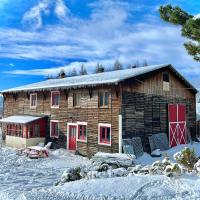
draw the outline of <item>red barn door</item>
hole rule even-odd
[[[76,135],[77,127],[73,125],[69,125],[69,150],[76,150]]]
[[[186,106],[182,104],[169,104],[168,107],[169,128],[169,141],[170,147],[173,147],[178,145],[179,144],[186,144]]]

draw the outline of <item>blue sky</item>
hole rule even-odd
[[[146,0],[132,0],[128,1],[112,0],[49,0],[0,0],[0,90],[43,80],[49,75],[56,75],[61,69],[65,69],[67,73],[75,67],[78,71],[83,63],[89,72],[93,71],[96,64],[101,63],[108,67],[112,65],[115,60],[119,60],[124,66],[135,63],[137,60],[142,63],[145,59],[150,64],[156,64],[171,63],[187,78],[197,87],[200,83],[200,64],[194,61],[186,52],[183,46],[185,39],[181,37],[180,27],[171,25],[160,20],[158,10],[159,6],[168,3],[179,6],[194,15],[200,13],[200,1],[194,0],[187,1],[185,0],[156,0],[152,1]]]

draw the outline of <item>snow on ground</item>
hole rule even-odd
[[[32,160],[24,156],[17,155],[17,150],[4,147],[0,149],[0,200],[12,199],[16,199],[22,193],[26,193],[26,192],[38,189],[47,189],[53,186],[54,182],[58,180],[65,169],[69,167],[74,167],[78,165],[85,164],[89,161],[85,158],[75,155],[71,154],[63,149],[57,150],[50,153],[50,158]]]
[[[173,155],[177,152],[181,151],[184,147],[187,147],[193,149],[194,147],[195,152],[197,157],[200,157],[200,143],[194,143],[192,144],[187,144],[181,145],[171,148],[170,149],[166,151],[161,151],[162,155],[168,155],[171,161],[176,162],[173,157]],[[156,161],[158,160],[162,160],[164,158],[162,157],[151,157],[149,154],[145,153],[143,153],[145,154],[137,159],[137,164],[142,164],[146,165],[151,164]]]
[[[75,167],[79,165],[84,165],[90,162],[87,160],[89,159],[74,155],[63,149],[51,151],[49,158],[32,160],[21,155],[18,155],[16,149],[3,147],[0,148],[0,200],[91,200],[112,200],[119,199],[119,200],[144,199],[200,199],[200,178],[194,175],[185,174],[179,177],[171,178],[161,175],[137,175],[133,176],[102,179],[82,180],[67,183],[62,186],[52,186],[61,176],[64,170],[69,167]],[[195,149],[197,156],[200,156],[200,143],[193,143],[195,144],[181,145],[164,152],[161,154],[167,153],[171,160],[173,160],[173,155],[182,149],[186,146]],[[137,163],[144,164],[152,164],[155,160],[160,160],[163,158],[154,158],[145,153],[143,156],[137,159]]]

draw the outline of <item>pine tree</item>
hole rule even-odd
[[[97,64],[96,68],[95,73],[101,73],[105,71],[105,67],[104,69],[103,65],[99,64]]]
[[[137,60],[133,66],[132,68],[136,68],[140,67],[140,64],[138,60]]]
[[[171,5],[167,5],[165,6],[161,6],[159,10],[161,18],[165,21],[171,23],[175,25],[181,25],[182,27],[181,31],[183,36],[189,39],[190,41],[185,43],[184,45],[189,55],[193,56],[193,57],[196,61],[200,62],[200,17],[193,17],[195,16],[189,14],[180,8],[178,7],[172,7]]]
[[[144,60],[143,65],[143,67],[148,66],[147,60]]]
[[[114,71],[117,70],[121,70],[123,67],[121,63],[117,60],[116,60],[113,67]]]
[[[86,69],[85,68],[83,64],[81,66],[80,75],[87,75],[88,74]]]
[[[65,78],[66,77],[66,73],[65,73],[64,69],[61,69],[57,77],[60,78]]]
[[[73,68],[70,74],[70,76],[77,76],[77,73],[76,68]]]

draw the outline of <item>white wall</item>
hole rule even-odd
[[[17,148],[23,148],[33,146],[39,145],[38,144],[45,141],[45,138],[28,138],[30,139],[23,138],[12,136],[6,135],[6,146]]]

